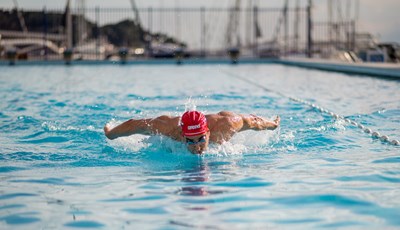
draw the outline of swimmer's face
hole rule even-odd
[[[208,131],[207,133],[195,136],[185,137],[185,141],[189,151],[194,154],[201,154],[207,149],[209,141],[210,132]]]

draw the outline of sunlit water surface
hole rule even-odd
[[[355,127],[288,98],[295,97],[311,102],[360,123],[393,139],[400,139],[400,82],[361,76],[353,76],[268,64],[264,65],[175,65],[38,66],[1,67],[0,76],[0,228],[41,229],[76,228],[133,229],[184,229],[188,228],[233,229],[306,229],[315,228],[400,229],[400,147],[383,143]],[[281,116],[281,127],[274,131],[248,131],[240,133],[222,146],[214,145],[201,157],[189,154],[184,145],[165,137],[136,135],[109,141],[104,137],[102,127],[107,123],[115,125],[129,118],[147,118],[164,114],[179,115],[188,107],[194,107],[206,113],[215,113],[225,109],[244,114],[256,114],[272,119],[277,115]]]

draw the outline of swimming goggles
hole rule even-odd
[[[199,138],[197,141],[187,138],[186,139],[186,143],[189,145],[194,145],[200,143],[205,143],[206,141],[206,135],[204,135],[200,137]]]

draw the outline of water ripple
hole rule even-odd
[[[212,94],[214,95],[210,95],[209,98],[210,98],[217,101],[229,99],[245,99],[246,97],[239,95],[235,95],[219,94]]]
[[[24,136],[23,136],[19,139],[29,139],[34,138],[41,135],[45,134],[47,132],[41,131],[37,132],[35,132],[35,133]]]
[[[193,204],[208,204],[217,203],[236,202],[240,202],[244,200],[247,200],[247,198],[242,196],[221,196],[223,197],[219,197],[204,199],[180,199],[179,202]]]
[[[382,159],[372,161],[372,163],[400,163],[400,157],[390,157]]]
[[[27,206],[23,204],[12,204],[8,205],[0,206],[0,210],[11,209],[18,208],[22,208]]]
[[[327,224],[318,225],[320,226],[318,227],[325,228],[340,229],[344,227],[358,226],[362,226],[366,227],[364,223],[353,221],[338,221],[338,222]]]
[[[24,143],[39,144],[42,143],[60,143],[67,142],[70,140],[62,136],[53,136],[51,137],[46,137],[41,139],[29,140],[24,140],[19,142]]]
[[[212,184],[215,186],[232,187],[241,187],[245,188],[258,187],[262,187],[271,186],[275,184],[270,182],[256,181],[249,181],[245,180],[243,181],[233,181],[216,183]]]
[[[324,219],[316,218],[307,218],[303,219],[285,219],[273,221],[276,223],[287,224],[294,224],[305,223],[309,223],[322,222],[323,220]]]
[[[335,180],[347,182],[348,181],[356,181],[375,182],[385,182],[396,183],[400,183],[400,178],[388,177],[376,174],[371,174],[373,175],[368,175],[350,176],[346,176],[338,177],[334,178]]]
[[[359,200],[354,198],[350,198],[345,196],[335,195],[310,195],[308,196],[296,196],[290,197],[272,198],[269,200],[275,203],[291,206],[295,205],[298,206],[302,206],[312,204],[327,204],[344,207],[356,206],[365,207],[371,207],[375,204],[361,200]]]
[[[239,213],[245,212],[261,210],[264,210],[269,206],[265,205],[256,205],[254,206],[246,206],[234,207],[226,209],[216,212],[216,214],[223,213],[230,213],[241,212]]]
[[[152,207],[150,208],[136,208],[122,209],[125,211],[134,214],[146,214],[155,215],[166,214],[168,213],[164,208],[160,207]]]
[[[83,228],[100,228],[106,226],[100,222],[95,221],[83,220],[81,221],[73,221],[65,223],[64,226],[68,227]]]
[[[75,186],[79,186],[83,184],[79,183],[77,183],[65,182],[65,180],[61,178],[45,178],[43,179],[34,179],[16,180],[10,180],[10,182],[23,183],[33,183],[44,184],[61,185]]]
[[[37,194],[29,193],[9,193],[11,194],[6,194],[0,195],[0,200],[13,199],[19,197],[28,197],[37,196]]]
[[[138,201],[144,201],[157,200],[161,200],[167,198],[167,196],[165,195],[155,195],[151,196],[137,197],[132,197],[116,198],[101,200],[103,202],[121,202]]]
[[[8,224],[11,225],[20,225],[29,224],[40,221],[42,219],[35,217],[30,216],[32,215],[36,215],[37,213],[38,212],[33,212],[31,213],[25,213],[13,214],[6,216],[0,217],[0,221],[4,221]]]
[[[16,171],[25,170],[27,169],[22,167],[6,166],[0,166],[0,173],[6,173]]]

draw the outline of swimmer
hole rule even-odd
[[[107,138],[112,140],[123,136],[127,136],[135,134],[154,135],[163,135],[186,144],[190,152],[194,154],[201,154],[207,149],[209,142],[221,144],[230,140],[235,133],[247,130],[275,130],[280,124],[280,118],[278,115],[272,122],[261,117],[254,115],[242,115],[227,111],[222,111],[216,114],[211,114],[205,115],[198,111],[187,111],[180,117],[174,117],[165,115],[150,119],[130,119],[117,126],[112,129],[107,123],[104,127],[104,131]]]

